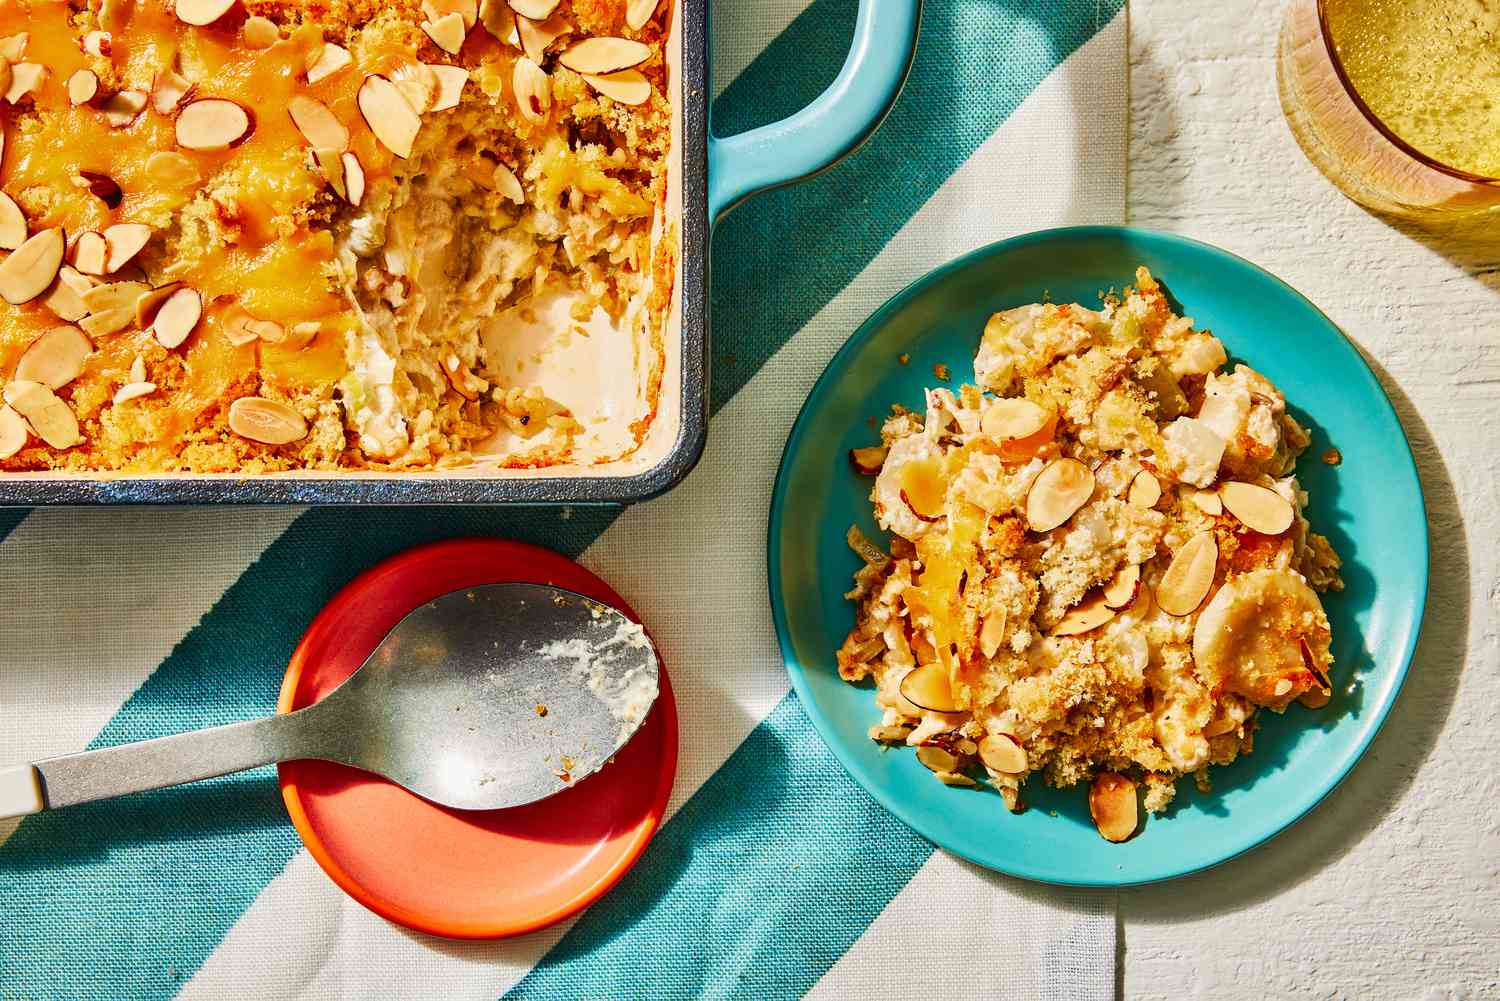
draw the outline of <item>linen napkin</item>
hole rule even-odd
[[[444,943],[387,924],[344,896],[299,846],[268,770],[0,825],[0,997],[35,998],[523,998],[886,998],[919,990],[925,997],[1106,998],[1115,995],[1114,895],[1033,886],[986,872],[940,852],[889,816],[844,775],[789,692],[767,609],[763,543],[771,482],[788,429],[808,389],[839,344],[889,295],[945,260],[999,238],[1054,225],[1123,222],[1127,107],[1125,21],[1119,0],[927,0],[917,63],[897,108],[865,149],[818,179],[753,200],[717,227],[713,260],[714,412],[708,451],[700,467],[671,495],[630,509],[306,510],[0,510],[0,762],[7,763],[268,714],[290,650],[322,602],[371,562],[423,541],[478,533],[528,539],[571,554],[605,578],[638,609],[662,647],[678,698],[682,754],[668,821],[638,866],[582,917],[538,934],[498,943]],[[833,78],[853,29],[853,0],[769,0],[714,9],[715,129],[724,134],[777,118],[806,102]]]

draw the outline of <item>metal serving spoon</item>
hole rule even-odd
[[[53,758],[0,770],[0,817],[18,816],[226,774],[276,762],[311,758],[343,763],[380,775],[439,805],[476,810],[517,806],[550,796],[600,768],[638,729],[658,692],[658,656],[643,630],[614,608],[567,590],[535,584],[501,583],[450,592],[410,612],[385,637],[359,669],[321,701],[292,713]]]

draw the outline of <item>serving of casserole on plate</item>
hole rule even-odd
[[[644,443],[660,408],[677,241],[666,202],[673,126],[664,51],[670,8],[639,0],[397,0],[306,4],[255,0],[107,0],[102,4],[20,0],[0,7],[0,74],[7,114],[0,182],[0,379],[0,469],[12,472],[257,474],[284,471],[381,471],[598,465],[627,461]]]

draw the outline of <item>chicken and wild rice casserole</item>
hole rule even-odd
[[[947,785],[972,786],[981,770],[1012,810],[1022,809],[1022,784],[1034,771],[1057,787],[1090,781],[1090,812],[1105,839],[1123,841],[1138,828],[1138,788],[1149,813],[1168,806],[1179,778],[1190,773],[1207,792],[1209,769],[1251,751],[1258,710],[1324,706],[1331,697],[1330,628],[1318,593],[1341,588],[1338,557],[1324,537],[1310,531],[1293,466],[1310,441],[1274,384],[1243,364],[1228,370],[1221,341],[1173,313],[1160,286],[1143,267],[1123,297],[1107,295],[1100,310],[1041,302],[996,314],[988,321],[974,363],[976,385],[928,390],[924,414],[895,407],[881,429],[882,444],[850,453],[856,469],[875,478],[871,496],[877,523],[891,535],[888,553],[852,527],[849,542],[865,561],[848,596],[857,606],[857,623],[837,653],[838,671],[847,682],[873,680],[882,717],[869,734],[876,741],[909,747]]]
[[[321,469],[427,470],[481,463],[522,467],[615,461],[637,450],[655,416],[663,372],[662,328],[675,271],[675,235],[664,214],[671,126],[665,46],[670,8],[650,0],[3,0],[0,4],[0,252],[0,471],[260,473]]]

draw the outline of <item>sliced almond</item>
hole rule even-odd
[[[536,122],[544,121],[551,106],[551,80],[537,63],[523,56],[516,60],[513,70],[513,87],[519,109],[525,118]]]
[[[632,31],[639,31],[648,23],[659,5],[660,0],[627,0],[626,17],[626,24]]]
[[[292,325],[285,342],[299,348],[315,340],[321,329],[321,324],[316,321],[306,321]]]
[[[508,0],[510,8],[517,14],[536,20],[543,20],[550,16],[559,5],[560,0]]]
[[[428,111],[435,112],[449,110],[459,105],[465,85],[469,79],[469,72],[465,67],[439,64],[424,64],[432,73],[437,82],[437,92]]]
[[[1025,773],[1029,764],[1024,748],[1009,734],[999,733],[989,735],[979,742],[978,753],[981,760],[987,767],[997,772],[1014,775]]]
[[[129,310],[133,319],[135,303],[143,293],[150,291],[150,287],[144,283],[132,281],[119,281],[94,286],[82,293],[82,300],[92,313],[99,313],[122,309]]]
[[[366,123],[379,141],[394,155],[401,158],[409,157],[421,123],[420,117],[392,81],[384,76],[370,75],[364,80],[357,94],[357,102]]]
[[[1272,536],[1280,535],[1290,528],[1295,516],[1294,508],[1284,497],[1269,488],[1256,484],[1238,481],[1225,481],[1219,485],[1218,494],[1225,508],[1244,525],[1256,532]]]
[[[66,325],[52,328],[42,334],[29,345],[18,362],[14,374],[16,379],[40,383],[54,390],[63,387],[78,377],[83,371],[86,359],[93,351],[93,344],[76,326]]]
[[[1156,476],[1149,470],[1140,470],[1132,480],[1129,487],[1127,497],[1129,503],[1134,506],[1142,508],[1153,508],[1160,499],[1162,492],[1160,483]]]
[[[4,100],[13,106],[26,97],[39,91],[49,72],[48,68],[41,64],[20,62],[10,66],[11,78],[10,83],[4,94]]]
[[[149,102],[149,96],[142,91],[122,90],[110,96],[100,103],[99,110],[106,122],[111,128],[118,129],[129,127],[139,118]]]
[[[881,445],[861,448],[854,448],[849,451],[849,460],[855,471],[863,475],[871,476],[878,475],[889,453],[888,446]]]
[[[139,381],[125,384],[120,387],[113,396],[112,401],[116,405],[154,393],[158,388],[155,383],[147,381]]]
[[[185,187],[199,181],[200,175],[197,168],[189,158],[183,154],[175,151],[159,151],[150,155],[146,162],[146,169],[153,180],[162,185]]]
[[[543,21],[536,21],[520,15],[516,15],[516,33],[522,49],[526,56],[539,64],[543,62],[547,48],[561,36],[571,30],[571,26],[565,17],[559,14],[555,14]]]
[[[1052,462],[1038,474],[1027,495],[1026,506],[1028,525],[1035,532],[1048,532],[1065,523],[1087,502],[1094,489],[1095,478],[1089,467],[1075,459],[1061,458]]]
[[[150,329],[157,311],[165,300],[181,287],[181,282],[172,282],[142,293],[136,299],[134,309],[136,325],[143,330]]]
[[[495,190],[520,206],[525,204],[525,196],[521,183],[514,173],[506,165],[496,162],[493,177]]]
[[[0,407],[0,460],[9,459],[25,446],[30,433],[29,427],[24,419],[10,405]]]
[[[424,21],[420,26],[424,33],[442,50],[451,54],[456,54],[461,50],[465,40],[467,30],[462,15],[456,12],[452,12],[432,21]]]
[[[935,745],[924,745],[916,748],[916,756],[919,762],[933,772],[941,774],[952,774],[962,767],[962,762],[956,755],[941,746]]]
[[[1141,578],[1140,566],[1135,564],[1126,564],[1119,569],[1104,587],[1102,593],[1105,604],[1114,609],[1122,609],[1130,606],[1134,601]]]
[[[456,12],[461,15],[466,31],[472,29],[478,21],[478,0],[422,0],[421,9],[428,20],[435,21],[447,14]]]
[[[70,76],[65,84],[70,103],[75,106],[86,104],[92,101],[99,94],[99,81],[97,76],[93,71],[86,69],[79,69]]]
[[[1210,588],[1214,578],[1218,556],[1217,544],[1212,533],[1204,531],[1193,536],[1176,553],[1156,589],[1156,601],[1162,610],[1173,616],[1187,616],[1199,607]]]
[[[647,102],[651,94],[651,83],[639,70],[628,69],[604,75],[582,74],[583,78],[593,89],[619,103],[629,106],[637,106]]]
[[[164,115],[172,114],[193,89],[193,84],[173,69],[167,68],[158,73],[153,84],[152,97],[152,105],[158,113]]]
[[[185,287],[175,291],[165,300],[157,311],[152,328],[155,338],[164,348],[171,349],[178,347],[186,340],[197,326],[202,316],[202,297],[195,289]]]
[[[125,223],[108,226],[102,234],[108,248],[108,252],[105,268],[107,273],[112,274],[118,271],[137,256],[148,243],[153,232],[150,226],[138,223]]]
[[[42,300],[42,304],[61,319],[70,322],[76,322],[86,316],[89,311],[82,298],[82,293],[93,286],[92,281],[71,267],[64,266],[59,269],[57,281]]]
[[[220,315],[220,321],[225,338],[235,347],[243,346],[256,340],[258,336],[254,324],[259,322],[236,302],[231,302]]]
[[[952,692],[947,667],[939,662],[916,667],[903,678],[899,687],[901,695],[920,708],[940,712],[962,712],[962,707],[958,705]]]
[[[145,382],[147,373],[144,358],[138,354],[133,360],[129,373],[130,382]]]
[[[363,167],[356,154],[352,152],[344,152],[340,158],[344,176],[345,196],[348,202],[353,206],[358,207],[362,200],[366,187],[366,178]]]
[[[1031,401],[1022,398],[1006,399],[994,399],[985,410],[981,418],[981,430],[992,437],[1001,440],[1025,438],[1043,429],[1051,416],[1045,409]]]
[[[228,412],[228,425],[233,432],[249,440],[271,445],[280,445],[299,440],[308,434],[308,424],[294,409],[282,403],[260,397],[244,397],[233,401]]]
[[[0,192],[0,249],[14,250],[27,240],[28,224],[24,214],[17,203],[7,194]]]
[[[235,0],[176,0],[175,11],[178,18],[188,24],[196,26],[206,26],[220,18],[234,6]]]
[[[227,149],[246,138],[252,130],[252,121],[248,112],[235,102],[218,98],[204,98],[187,103],[178,113],[175,124],[176,143],[187,149],[206,151]]]
[[[325,149],[313,149],[313,155],[320,172],[339,196],[347,201],[347,190],[343,157],[337,150]]]
[[[1090,791],[1089,803],[1091,815],[1101,836],[1112,842],[1123,842],[1133,835],[1138,825],[1138,809],[1135,784],[1128,778],[1113,772],[1102,772],[1095,778]]]
[[[265,17],[257,15],[247,18],[242,28],[242,36],[247,47],[253,50],[266,50],[280,40],[280,30],[276,23]]]
[[[480,0],[478,7],[478,20],[495,39],[518,48],[520,43],[516,36],[515,11],[503,0]]]
[[[29,41],[29,33],[23,32],[0,38],[0,58],[11,64],[19,63],[24,59]]]
[[[1183,484],[1179,489],[1184,497],[1206,515],[1217,517],[1223,514],[1223,503],[1217,492],[1210,490],[1202,490]]]
[[[985,616],[981,628],[979,638],[981,651],[985,657],[994,657],[1004,639],[1008,620],[1007,613],[1002,609],[996,609]]]
[[[0,298],[13,305],[19,305],[30,301],[45,292],[57,276],[64,256],[66,241],[62,229],[54,227],[37,233],[26,240],[0,263]]]
[[[86,33],[81,40],[81,47],[85,53],[100,57],[110,57],[112,50],[112,38],[110,32],[101,30],[93,30]]]
[[[109,250],[108,244],[102,234],[90,230],[78,235],[72,250],[72,262],[74,267],[81,272],[92,275],[102,275],[106,273]]]
[[[599,36],[585,39],[571,46],[560,55],[559,62],[564,66],[582,74],[605,75],[634,67],[646,61],[651,55],[650,47],[640,42],[628,39],[605,36]]]
[[[7,383],[4,389],[4,401],[27,421],[34,432],[52,448],[61,449],[72,447],[81,441],[77,419],[71,409],[48,387],[38,382],[16,379]]]
[[[320,101],[300,94],[289,98],[287,104],[288,112],[298,130],[314,149],[325,149],[341,152],[347,148],[350,140],[350,133],[329,108]]]
[[[352,64],[354,56],[346,49],[334,43],[324,43],[320,48],[315,50],[307,62],[305,75],[308,83],[313,84],[329,77]]]
[[[430,64],[420,63],[407,63],[397,67],[392,73],[390,79],[412,110],[420,116],[432,110],[438,98],[439,81]]]
[[[1095,592],[1077,605],[1067,611],[1048,634],[1055,637],[1063,637],[1079,635],[1089,632],[1109,621],[1117,614],[1116,609],[1109,606],[1101,592]]]

